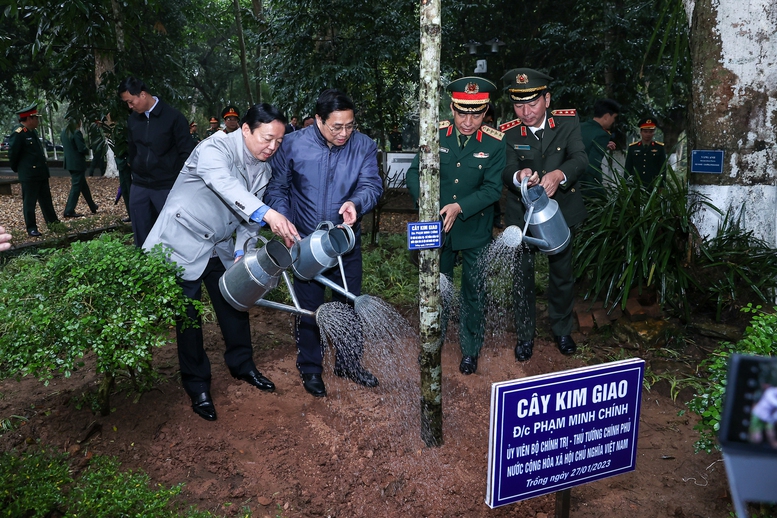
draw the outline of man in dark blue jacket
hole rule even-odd
[[[360,219],[376,205],[383,191],[382,181],[378,173],[377,146],[370,138],[356,130],[354,103],[342,92],[330,89],[321,93],[317,101],[315,124],[286,135],[280,148],[271,161],[273,173],[263,201],[288,218],[303,237],[313,233],[321,220],[352,226],[356,237],[356,243],[352,251],[343,256],[345,276],[350,292],[358,296],[361,292],[362,268]],[[323,346],[315,319],[308,317],[297,317],[296,338],[298,351],[297,366],[301,373],[304,388],[315,397],[326,397],[326,389],[322,378]],[[367,387],[376,387],[379,381],[361,365],[362,334],[357,331],[358,343],[353,344],[353,352],[337,351],[334,373]],[[294,289],[302,308],[314,311],[324,302],[324,286],[317,282],[295,279]],[[339,272],[329,272],[334,281],[340,283]],[[334,295],[335,300],[346,302],[345,297]]]
[[[142,246],[153,226],[182,167],[195,145],[190,136],[188,121],[180,112],[149,93],[144,82],[134,77],[129,77],[122,81],[118,89],[119,95],[132,111],[128,120],[128,159],[132,172],[132,196],[130,200],[130,215],[136,247]]]

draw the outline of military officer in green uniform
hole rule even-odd
[[[501,178],[508,189],[505,224],[524,227],[524,210],[520,190],[522,179],[528,178],[528,186],[541,185],[549,197],[557,201],[567,224],[571,228],[582,222],[588,216],[577,181],[589,165],[581,137],[579,121],[575,110],[550,110],[551,95],[548,86],[552,78],[545,74],[529,68],[519,68],[507,72],[503,79],[509,82],[508,93],[518,118],[501,125],[500,130],[504,132],[507,149],[506,166]],[[574,279],[572,266],[573,246],[571,242],[562,252],[548,256],[549,264],[548,309],[555,341],[561,353],[568,355],[576,352],[576,345],[571,336],[573,323]],[[523,245],[518,255],[518,280],[515,286],[516,323],[517,339],[515,354],[517,361],[525,361],[532,357],[536,322],[534,270],[536,247]]]
[[[85,176],[86,168],[86,155],[88,151],[81,129],[81,121],[70,118],[67,125],[62,131],[60,137],[63,147],[64,154],[63,167],[71,174],[71,187],[63,215],[67,218],[84,217],[75,211],[79,197],[82,193],[84,198],[90,210],[94,215],[98,210],[98,206],[93,200],[89,186]]]
[[[494,83],[478,77],[464,77],[450,83],[447,88],[452,98],[450,106],[454,118],[440,122],[440,212],[446,237],[441,252],[441,273],[452,277],[456,255],[460,252],[462,256],[462,274],[460,328],[460,343],[462,358],[459,369],[464,375],[476,373],[479,352],[484,338],[483,296],[476,265],[479,256],[492,239],[493,205],[500,198],[502,189],[500,176],[505,164],[505,147],[502,132],[482,124],[489,103],[489,94],[496,91]],[[411,194],[417,203],[419,195],[419,157],[416,156],[405,177]]]
[[[660,176],[663,182],[666,174],[666,155],[663,142],[657,142],[653,140],[657,126],[654,118],[648,117],[639,121],[638,126],[640,130],[641,139],[629,145],[625,166],[625,171],[628,176],[636,176],[644,186],[652,186]]]
[[[206,138],[209,137],[214,134],[221,130],[218,119],[215,117],[211,117],[209,120],[209,127],[206,131]]]
[[[35,211],[36,204],[39,204],[45,221],[48,225],[59,222],[53,206],[49,182],[50,174],[46,156],[36,130],[39,123],[37,106],[33,104],[17,113],[21,125],[12,133],[9,145],[9,159],[12,170],[18,173],[22,191],[23,205],[23,213],[27,232],[33,238],[41,235],[37,227]]]

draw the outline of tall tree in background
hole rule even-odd
[[[380,141],[393,124],[398,124],[413,107],[408,100],[412,98],[417,81],[418,39],[415,11],[416,4],[411,0],[363,2],[340,2],[332,0],[270,0],[265,5],[268,31],[267,40],[271,43],[267,50],[265,78],[271,87],[273,102],[289,113],[311,114],[320,91],[326,88],[340,88],[351,96],[359,110],[357,115],[360,129]]]
[[[755,0],[744,3],[721,2],[714,0],[684,0],[684,4],[691,23],[691,53],[694,64],[692,118],[688,148],[703,150],[724,150],[723,174],[693,174],[690,179],[694,189],[710,197],[713,204],[724,210],[730,208],[742,216],[742,225],[773,247],[777,247],[777,97],[777,76],[774,72],[774,64],[777,59],[777,4],[769,0]],[[719,218],[708,212],[698,216],[701,234],[716,234]]]

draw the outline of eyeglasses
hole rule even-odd
[[[334,127],[330,127],[324,122],[322,122],[327,128],[331,133],[336,135],[342,133],[344,130],[347,135],[351,133],[359,127],[356,123],[352,123],[345,125],[338,125]]]

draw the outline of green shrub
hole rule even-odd
[[[777,288],[777,254],[764,242],[742,227],[738,219],[727,213],[714,238],[702,239],[692,221],[696,213],[704,207],[720,213],[705,197],[689,193],[688,186],[669,168],[663,186],[650,188],[631,178],[616,177],[613,184],[605,184],[603,196],[586,202],[590,214],[579,230],[575,242],[575,259],[576,275],[585,279],[585,296],[594,300],[602,300],[608,307],[625,306],[631,289],[637,288],[641,294],[646,288],[655,291],[661,304],[670,307],[687,320],[695,310],[713,311],[719,321],[724,311],[735,311],[748,302],[767,303],[774,299]]]
[[[777,307],[770,313],[761,312],[761,306],[754,307],[749,304],[741,311],[754,314],[749,326],[745,329],[744,337],[735,344],[724,342],[705,360],[700,364],[699,369],[703,371],[702,380],[703,391],[696,395],[688,404],[690,410],[702,417],[695,427],[701,437],[694,444],[696,451],[705,451],[709,453],[718,448],[717,439],[726,384],[728,361],[731,355],[735,353],[764,356],[773,356],[777,354]]]
[[[363,272],[362,293],[379,297],[394,305],[406,305],[418,303],[418,268],[410,262],[405,234],[380,234],[380,242],[376,245],[371,245],[363,249]]]
[[[698,283],[704,287],[689,295],[697,307],[714,309],[717,321],[725,310],[738,309],[737,304],[742,305],[742,301],[754,301],[768,304],[775,299],[775,289],[777,285],[777,254],[766,242],[755,237],[753,231],[745,230],[741,223],[741,215],[736,219],[728,212],[713,238],[706,240],[700,248],[700,256],[697,261],[694,276],[705,281]]]
[[[67,376],[84,365],[82,359],[86,353],[95,353],[97,372],[105,375],[101,390],[103,415],[109,412],[108,397],[115,375],[122,370],[138,373],[151,374],[150,365],[153,347],[160,347],[169,342],[170,329],[179,317],[184,318],[186,300],[176,280],[177,267],[166,260],[160,248],[149,254],[110,235],[103,235],[99,239],[71,244],[70,248],[42,251],[39,257],[12,260],[0,274],[0,375],[5,377],[33,375],[47,383],[56,372]]]
[[[95,456],[76,479],[71,478],[67,455],[43,450],[17,454],[5,452],[0,455],[0,516],[15,517],[44,517],[53,514],[74,517],[111,518],[123,516],[141,516],[145,518],[181,517],[204,518],[213,515],[191,508],[179,513],[176,499],[182,488],[181,483],[169,489],[161,487],[151,488],[149,477],[143,472],[119,471],[120,463],[114,458]]]
[[[63,491],[72,483],[65,454],[56,454],[44,450],[23,454],[18,456],[7,452],[0,453],[0,517],[40,517],[49,516],[51,511],[61,507],[65,502]]]
[[[683,303],[684,295],[696,281],[686,267],[693,245],[701,239],[691,220],[692,216],[702,205],[718,211],[703,198],[690,198],[687,184],[679,179],[670,168],[663,186],[649,187],[631,177],[627,178],[616,175],[614,183],[605,185],[603,197],[591,199],[587,204],[589,214],[576,235],[575,267],[577,276],[586,276],[589,281],[586,295],[596,300],[601,298],[607,305],[614,307],[620,304],[625,308],[629,292],[635,286],[641,291],[649,287],[657,290],[662,304],[667,302],[688,311]]]

